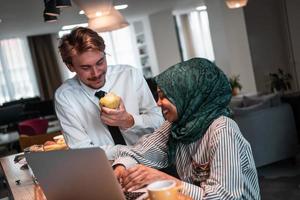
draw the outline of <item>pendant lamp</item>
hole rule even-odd
[[[85,14],[88,18],[88,27],[92,29],[97,32],[106,32],[111,31],[125,27],[129,25],[129,24],[120,12],[114,8],[112,1],[113,0],[104,0],[100,1],[94,0],[73,0],[73,2],[77,4],[79,8],[83,10]]]
[[[45,9],[44,13],[51,16],[58,16],[60,13],[60,9],[56,7],[56,1],[54,0],[44,0],[45,8]]]
[[[243,7],[247,5],[248,1],[249,0],[226,0],[226,5],[227,3],[228,8],[233,9]]]
[[[112,7],[109,13],[108,14],[95,17],[88,20],[88,27],[92,29],[97,32],[105,32],[112,31],[118,29],[123,28],[129,25],[129,24],[121,14],[121,13],[112,6]]]
[[[53,16],[45,14],[45,10],[43,15],[44,19],[44,22],[53,22],[57,21],[57,17],[55,16]]]

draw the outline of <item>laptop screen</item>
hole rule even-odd
[[[88,148],[86,149],[74,149],[57,151],[26,153],[25,156],[28,163],[33,172],[35,177],[41,186],[48,200],[62,200],[87,199],[91,200],[110,199],[125,199],[123,193],[110,164],[103,150],[99,148]]]

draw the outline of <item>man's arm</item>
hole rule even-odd
[[[55,97],[55,107],[56,113],[63,131],[64,136],[66,140],[66,142],[70,148],[76,148],[89,147],[93,146],[93,144],[91,140],[87,134],[78,116],[77,116],[72,104],[69,102],[67,97],[65,96],[62,98],[56,94]]]
[[[161,126],[164,120],[162,116],[161,110],[157,105],[151,92],[146,81],[141,73],[137,69],[133,76],[133,79],[135,87],[136,93],[138,94],[139,114],[131,114],[134,120],[134,122],[133,126],[125,130],[124,133],[128,132],[133,133],[133,132],[137,135],[143,135],[147,133],[152,133],[153,131]]]
[[[88,133],[88,129],[87,131],[81,122],[85,119],[80,119],[79,113],[75,111],[77,110],[72,102],[68,99],[67,95],[61,95],[55,94],[55,105],[56,113],[60,122],[67,145],[71,148],[80,148],[95,147],[99,144],[94,144]],[[114,155],[118,148],[118,146],[107,144],[109,145],[104,145],[98,146],[105,151],[108,159],[114,160]]]

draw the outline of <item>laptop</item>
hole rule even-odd
[[[126,199],[120,185],[115,176],[112,168],[104,152],[101,148],[88,148],[84,149],[75,149],[55,151],[44,152],[26,153],[25,155],[27,162],[31,169],[35,177],[42,188],[47,199],[48,200],[72,200],[76,199],[97,200],[124,200]],[[136,195],[129,194],[129,199],[135,199],[143,193]]]

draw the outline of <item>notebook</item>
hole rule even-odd
[[[110,200],[108,199],[117,200],[124,200],[126,199],[120,185],[115,176],[112,168],[103,150],[99,148],[88,148],[84,149],[76,149],[44,152],[26,153],[25,155],[27,162],[39,184],[41,185],[47,200],[72,200],[76,199],[97,200]],[[136,199],[136,197],[130,198],[131,199]],[[129,194],[129,196],[133,196],[135,195]]]

